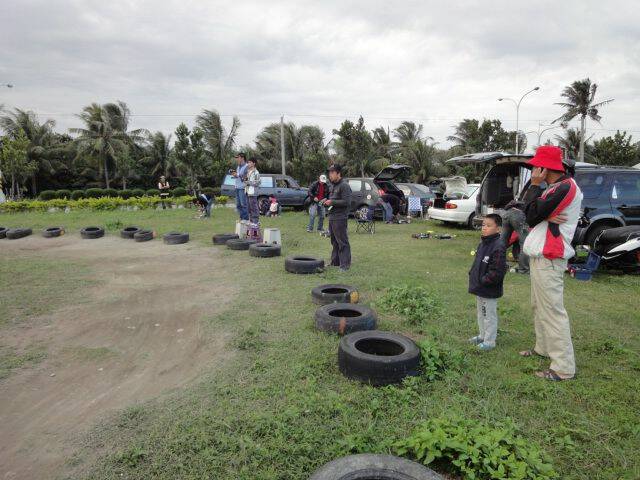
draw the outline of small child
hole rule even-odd
[[[270,202],[268,216],[271,217],[277,217],[278,215],[279,209],[279,205],[277,199],[274,195],[270,195]]]
[[[477,346],[480,351],[487,351],[495,348],[498,323],[497,304],[497,299],[503,296],[503,282],[507,269],[505,247],[500,237],[502,222],[501,216],[497,214],[489,214],[484,217],[482,224],[482,231],[481,242],[475,253],[475,258],[469,274],[469,293],[476,295],[477,299],[477,320],[480,334],[468,340],[469,342]]]

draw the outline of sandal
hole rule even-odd
[[[551,369],[535,372],[536,377],[553,381],[560,381],[571,380],[575,378],[574,376],[570,377],[562,377],[558,375],[555,371]]]

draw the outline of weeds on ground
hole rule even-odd
[[[428,321],[432,321],[439,320],[443,314],[443,302],[436,293],[422,287],[403,285],[390,287],[387,292],[377,301],[377,305],[382,308],[396,313],[405,317],[410,325],[421,325]]]
[[[440,345],[429,339],[424,339],[417,342],[421,352],[421,364],[422,372],[427,380],[432,381],[442,377],[446,372],[451,371],[460,372],[464,364],[464,356],[461,351],[452,349],[448,347]]]
[[[42,348],[32,348],[17,354],[16,349],[8,347],[0,347],[0,380],[8,377],[14,369],[21,368],[27,366],[32,366],[40,362],[45,359],[47,355],[45,350]]]
[[[256,326],[255,325],[245,329],[237,335],[233,343],[234,347],[240,350],[247,351],[259,351],[264,347],[265,343],[263,336],[266,332],[262,327]]]

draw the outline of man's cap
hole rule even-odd
[[[242,157],[244,159],[246,159],[246,154],[243,152],[238,152],[235,156],[235,158]]]
[[[333,164],[329,167],[328,171],[334,171],[337,173],[341,173],[342,171],[342,166],[337,164]]]
[[[564,172],[565,168],[562,161],[563,153],[559,147],[547,145],[542,145],[537,149],[533,158],[527,163],[534,167],[546,168],[546,169]]]
[[[326,183],[327,182],[327,178],[326,175],[323,174],[319,176],[319,181],[323,183]]]

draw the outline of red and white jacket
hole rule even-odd
[[[524,253],[531,257],[544,257],[548,259],[568,259],[574,256],[575,252],[571,244],[579,219],[583,195],[573,178],[565,175],[545,190],[538,186],[530,185],[523,199],[527,221],[531,229],[524,243],[523,249]],[[562,224],[555,224],[546,220],[561,213],[567,216],[567,221]]]

